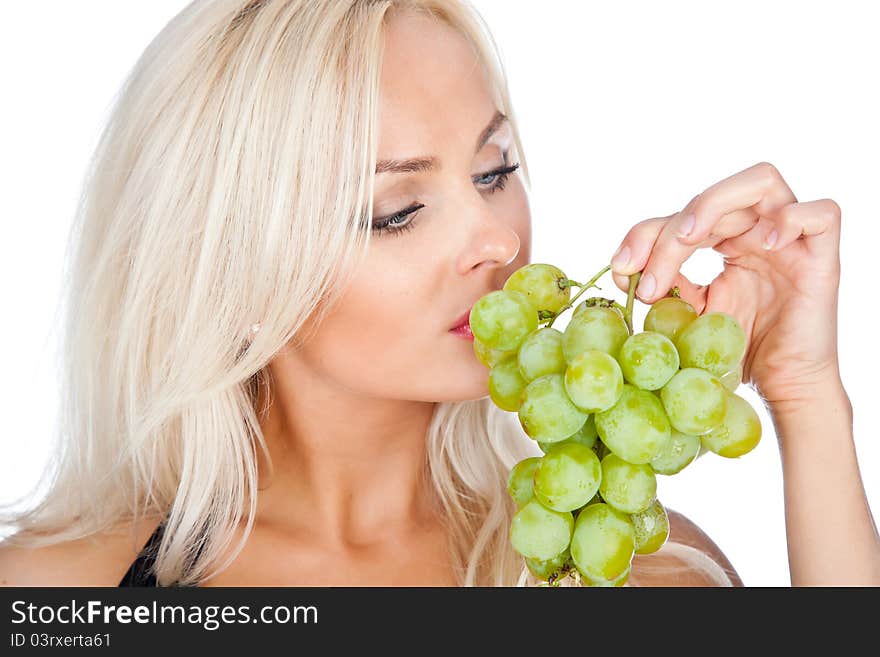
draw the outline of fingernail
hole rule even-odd
[[[692,232],[695,225],[695,216],[692,212],[691,214],[689,214],[681,221],[678,232],[678,237],[686,237]]]
[[[773,229],[765,238],[763,244],[763,249],[768,250],[774,246],[778,239],[778,233],[776,229]]]
[[[621,245],[615,253],[612,259],[611,264],[613,270],[618,271],[624,269],[629,262],[631,251],[629,247]]]
[[[650,298],[653,295],[656,288],[656,282],[655,278],[652,274],[648,273],[641,276],[637,290],[638,296],[644,299]]]

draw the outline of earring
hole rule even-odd
[[[251,334],[255,334],[259,331],[261,327],[261,323],[259,322],[255,322],[257,323],[252,324],[250,330]]]

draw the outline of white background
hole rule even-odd
[[[880,447],[874,420],[878,358],[875,338],[876,244],[880,235],[875,189],[880,179],[880,140],[877,71],[880,49],[867,3],[755,2],[618,2],[474,0],[501,48],[532,176],[533,261],[555,263],[576,280],[585,280],[606,263],[630,226],[642,219],[670,214],[712,183],[765,159],[777,166],[800,201],[832,197],[843,209],[839,330],[841,370],[855,413],[855,438],[868,498],[876,514],[880,506]],[[6,99],[0,106],[4,236],[0,243],[0,297],[5,305],[0,340],[6,347],[5,374],[0,381],[4,426],[0,436],[0,500],[9,501],[30,489],[47,457],[56,401],[53,359],[57,336],[57,305],[65,239],[87,163],[115,93],[151,38],[187,3],[182,0],[54,2],[4,4],[6,32],[0,43],[0,66]],[[765,437],[755,450],[736,462],[709,455],[673,478],[660,477],[661,501],[691,518],[724,550],[748,586],[789,584],[780,462],[772,424],[752,389],[739,390],[761,413]],[[700,251],[685,264],[684,272],[697,282],[708,282],[720,269],[720,256]]]

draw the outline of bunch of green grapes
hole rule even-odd
[[[639,273],[631,277],[626,308],[610,299],[589,298],[576,306],[564,331],[552,327],[554,320],[610,269],[606,267],[586,285],[569,280],[559,268],[548,264],[528,264],[512,274],[502,288],[479,298],[469,314],[475,354],[489,370],[490,399],[501,409],[517,413],[522,428],[539,446],[544,456],[523,459],[510,470],[507,490],[518,508],[510,524],[510,542],[535,576],[553,585],[569,574],[583,586],[622,586],[628,579],[634,555],[658,551],[669,537],[669,518],[657,495],[657,475],[675,475],[707,451],[732,459],[753,450],[761,438],[761,424],[755,409],[735,391],[741,380],[746,338],[740,323],[724,312],[698,313],[674,291],[651,306],[640,334],[632,330],[632,306]],[[572,286],[582,288],[572,300],[570,292]]]

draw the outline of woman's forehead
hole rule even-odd
[[[379,109],[379,159],[423,157],[427,148],[438,149],[452,141],[472,142],[495,114],[496,106],[485,70],[469,44],[459,32],[444,23],[409,15],[389,23],[380,84]]]

